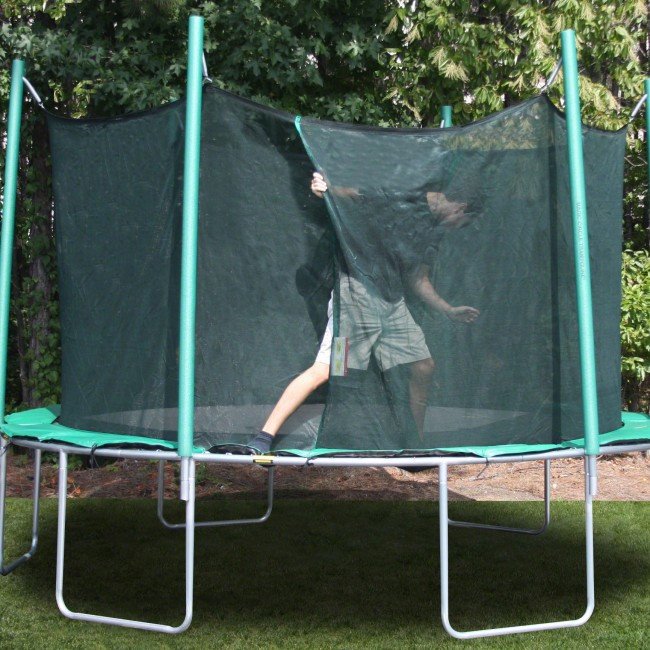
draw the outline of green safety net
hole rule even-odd
[[[203,101],[196,347],[195,444],[210,450],[244,446],[259,430],[288,383],[316,362],[329,364],[330,376],[282,426],[272,450],[299,453],[425,453],[437,449],[507,445],[560,445],[584,436],[573,249],[564,116],[542,95],[465,127],[445,129],[382,129],[296,118],[208,86]],[[68,428],[176,441],[177,433],[179,292],[184,121],[184,101],[151,111],[105,120],[71,120],[49,115],[60,284],[63,369],[62,406],[56,423]],[[619,335],[622,185],[625,133],[583,128],[591,253],[600,431],[607,432],[621,428]],[[329,185],[322,200],[309,191],[313,171],[318,169]]]

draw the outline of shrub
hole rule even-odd
[[[623,256],[622,283],[623,294],[622,299],[621,330],[622,356],[623,398],[625,407],[633,410],[648,409],[650,401],[650,253],[646,250],[625,250]]]

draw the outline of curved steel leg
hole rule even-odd
[[[267,494],[267,508],[265,512],[261,517],[255,518],[248,518],[228,520],[204,521],[194,523],[195,528],[204,527],[212,527],[234,525],[241,525],[263,523],[268,520],[271,514],[273,506],[274,486],[274,475],[275,467],[271,466],[268,469]],[[157,513],[159,519],[164,526],[169,529],[183,529],[187,525],[184,523],[171,523],[166,520],[164,516],[164,477],[165,461],[159,461],[158,478]]]
[[[67,499],[67,452],[59,451],[58,518],[56,578],[56,601],[61,612],[67,617],[71,619],[119,626],[174,634],[185,631],[192,621],[193,609],[194,544],[195,482],[195,461],[190,458],[182,458],[181,463],[187,463],[189,482],[188,498],[186,502],[186,529],[185,562],[186,577],[185,581],[186,591],[185,616],[183,621],[178,627],[141,621],[75,612],[70,610],[65,603],[63,597],[65,544],[66,505]]]
[[[443,625],[446,631],[452,636],[459,639],[466,639],[574,627],[584,624],[592,615],[595,605],[594,578],[593,523],[593,496],[590,489],[591,473],[587,456],[585,462],[585,535],[586,557],[586,581],[587,603],[586,610],[580,618],[571,620],[469,631],[461,632],[454,629],[449,620],[449,564],[448,533],[449,529],[448,504],[447,465],[441,464],[439,469],[440,483],[440,513],[439,517],[440,539],[441,604],[441,616]]]
[[[28,551],[10,563],[5,564],[4,553],[5,504],[6,496],[7,450],[9,443],[3,436],[0,445],[0,575],[7,575],[34,555],[37,549],[39,528],[39,504],[41,473],[41,450],[36,448],[34,459],[34,478],[33,501],[32,532],[31,546]]]
[[[459,521],[449,519],[449,525],[457,527],[493,530],[531,535],[534,536],[543,534],[548,528],[550,521],[550,503],[551,499],[550,495],[551,485],[551,460],[544,460],[545,468],[544,477],[545,485],[544,490],[545,512],[545,516],[543,524],[538,529],[530,529],[478,523]]]

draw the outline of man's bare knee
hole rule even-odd
[[[319,386],[327,382],[329,378],[329,372],[330,368],[329,364],[319,362],[315,362],[307,371],[316,386]]]
[[[431,377],[435,369],[435,364],[432,358],[428,358],[413,363],[411,367],[411,373],[421,381],[428,381]]]

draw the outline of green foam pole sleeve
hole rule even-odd
[[[567,142],[572,219],[573,223],[575,265],[583,406],[583,413],[585,432],[585,450],[588,455],[595,456],[599,451],[599,434],[598,403],[595,358],[593,318],[586,195],[585,188],[581,115],[575,34],[572,30],[564,30],[561,34],[567,137]]]
[[[453,126],[452,113],[452,106],[448,105],[443,105],[441,109],[441,116],[444,123],[444,127],[447,128]]]
[[[12,66],[7,131],[2,220],[2,229],[0,243],[0,422],[4,422],[6,394],[9,322],[10,310],[11,276],[16,202],[20,136],[23,95],[23,79],[25,66],[23,60],[14,60]]]
[[[196,281],[197,265],[197,247],[199,192],[200,148],[202,97],[203,18],[194,14],[189,20],[189,29],[184,163],[182,249],[180,304],[179,385],[178,436],[178,452],[181,457],[189,458],[193,452],[194,422],[195,344]]]

